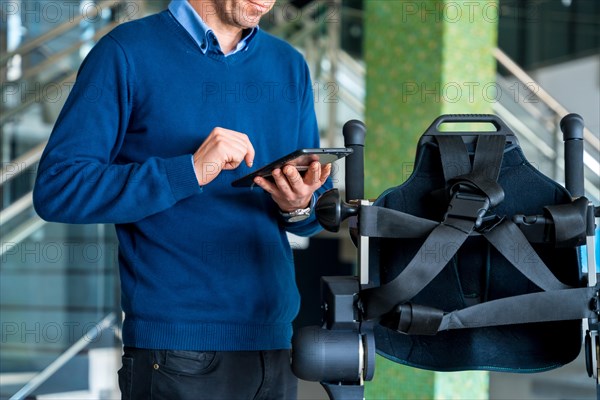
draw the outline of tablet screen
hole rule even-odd
[[[237,180],[232,182],[232,186],[237,187],[246,187],[254,185],[253,181],[256,176],[260,176],[269,179],[274,169],[281,168],[286,165],[292,165],[296,167],[301,174],[305,172],[313,161],[319,161],[323,165],[331,163],[352,153],[353,150],[348,148],[316,148],[314,149],[302,149],[298,150],[270,163],[267,165]]]

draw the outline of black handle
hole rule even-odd
[[[343,131],[345,147],[353,149],[353,153],[347,157],[345,162],[346,170],[345,187],[346,185],[346,201],[364,199],[364,147],[366,131],[366,127],[364,123],[357,120],[349,120],[343,127]]]
[[[565,160],[565,186],[570,193],[572,197],[577,198],[585,195],[584,186],[583,137],[584,120],[580,115],[572,113],[563,117],[560,122],[560,128],[563,133]]]
[[[434,135],[441,133],[449,133],[447,132],[443,132],[439,130],[440,126],[445,123],[463,123],[467,122],[472,123],[488,123],[493,125],[498,133],[502,134],[513,135],[513,133],[509,127],[498,117],[492,114],[444,114],[435,119],[425,132],[425,134]],[[475,133],[473,132],[460,132],[463,133]]]
[[[338,188],[333,188],[321,195],[318,200],[315,207],[316,218],[324,229],[331,232],[338,232],[341,224],[345,220],[350,217],[358,215],[359,208],[358,205],[348,203],[341,201]]]

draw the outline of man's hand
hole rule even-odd
[[[193,160],[197,178],[200,185],[206,185],[216,178],[222,170],[231,170],[237,168],[243,160],[250,167],[252,166],[255,154],[254,148],[246,134],[218,127],[216,127],[211,132],[207,138],[193,155]]]
[[[273,170],[272,174],[274,179],[274,183],[260,177],[255,177],[254,182],[270,194],[279,207],[281,211],[288,212],[309,206],[313,193],[323,185],[331,172],[331,163],[322,168],[320,163],[316,161],[311,163],[308,170],[303,177],[295,167],[291,165],[287,165],[280,169]]]

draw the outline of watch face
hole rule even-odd
[[[309,208],[295,210],[288,214],[286,220],[289,222],[298,222],[306,219],[310,216],[311,210],[310,206]]]

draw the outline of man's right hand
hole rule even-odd
[[[243,160],[245,161],[248,167],[252,167],[255,154],[254,149],[247,135],[239,132],[218,127],[216,127],[211,132],[207,138],[197,150],[193,156],[194,165],[197,179],[200,185],[206,185],[216,178],[222,170],[231,170],[237,168]]]

